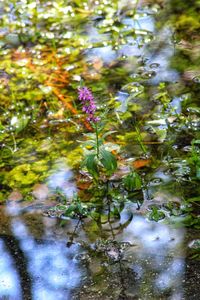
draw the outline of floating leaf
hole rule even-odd
[[[160,220],[164,219],[165,217],[165,216],[164,212],[160,211],[156,206],[153,206],[152,209],[151,213],[149,215],[150,220],[152,220],[158,222]]]
[[[151,161],[150,159],[140,159],[133,162],[133,164],[134,168],[137,169],[147,166],[149,166],[149,165]]]

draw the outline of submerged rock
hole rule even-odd
[[[48,198],[49,194],[49,190],[47,186],[44,184],[35,184],[33,188],[33,192],[32,193],[35,198],[40,201],[42,201]]]
[[[23,196],[20,191],[16,190],[15,190],[13,191],[12,191],[8,197],[8,199],[6,200],[11,201],[21,201],[23,198]]]

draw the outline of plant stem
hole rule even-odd
[[[139,2],[139,0],[137,0],[135,4],[135,6],[133,12],[133,17],[135,17],[135,13],[136,14]]]
[[[12,134],[13,143],[14,145],[13,152],[16,152],[17,150],[17,146],[14,134],[12,132],[11,136]]]
[[[140,131],[136,125],[135,126],[135,130],[137,134],[137,140],[141,148],[145,155],[146,153],[147,155],[147,150],[144,144],[143,143]]]
[[[98,126],[96,122],[95,127],[96,141],[96,150],[97,150],[96,154],[98,161],[99,159],[99,138],[98,134],[99,134],[98,130]]]

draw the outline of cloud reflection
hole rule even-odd
[[[32,300],[56,300],[65,300],[72,299],[72,291],[81,284],[81,279],[83,273],[77,261],[74,257],[80,252],[80,247],[77,243],[68,248],[66,246],[66,242],[58,239],[54,240],[36,239],[31,235],[28,228],[20,217],[12,218],[11,227],[13,236],[6,236],[0,239],[0,299],[19,300],[23,299]]]
[[[73,197],[73,194],[77,192],[76,186],[74,181],[73,180],[73,172],[69,169],[67,165],[62,162],[58,162],[56,166],[56,170],[50,175],[47,181],[48,181],[48,185],[51,189],[55,190],[58,188],[64,193],[67,198],[69,198]]]
[[[67,248],[64,242],[60,241],[36,240],[31,236],[23,222],[19,219],[17,220],[13,220],[12,224],[13,234],[19,242],[20,248],[23,252],[27,260],[27,269],[32,282],[32,299],[39,300],[52,299],[62,299],[64,300],[71,299],[71,291],[80,284],[81,274],[78,264],[74,259],[74,257],[79,251],[79,246],[74,244],[71,248]]]
[[[140,295],[145,297],[158,292],[159,295],[168,291],[170,291],[171,297],[170,299],[181,299],[182,291],[182,281],[183,279],[185,266],[184,257],[181,247],[183,243],[184,235],[184,230],[172,228],[171,226],[162,223],[150,222],[141,216],[134,216],[133,220],[125,230],[123,234],[123,240],[132,244],[139,245],[135,248],[127,256],[133,255],[135,258],[135,262],[132,258],[132,268],[137,278],[140,282],[140,287],[141,291],[144,284],[146,290],[146,295]]]
[[[12,257],[7,250],[4,243],[3,239],[0,239],[0,299],[4,299],[15,300],[21,299],[21,295],[20,280],[19,276],[16,271],[14,262]]]

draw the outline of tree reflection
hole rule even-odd
[[[23,220],[17,218],[12,220],[11,227],[12,227],[13,237],[7,236],[1,236],[1,258],[0,269],[1,273],[0,290],[0,298],[3,299],[17,300],[24,299],[71,299],[71,294],[74,288],[78,287],[81,280],[82,272],[77,261],[73,258],[80,251],[80,247],[76,244],[71,246],[70,248],[66,248],[64,241],[55,240],[38,240],[33,237],[28,230]]]

